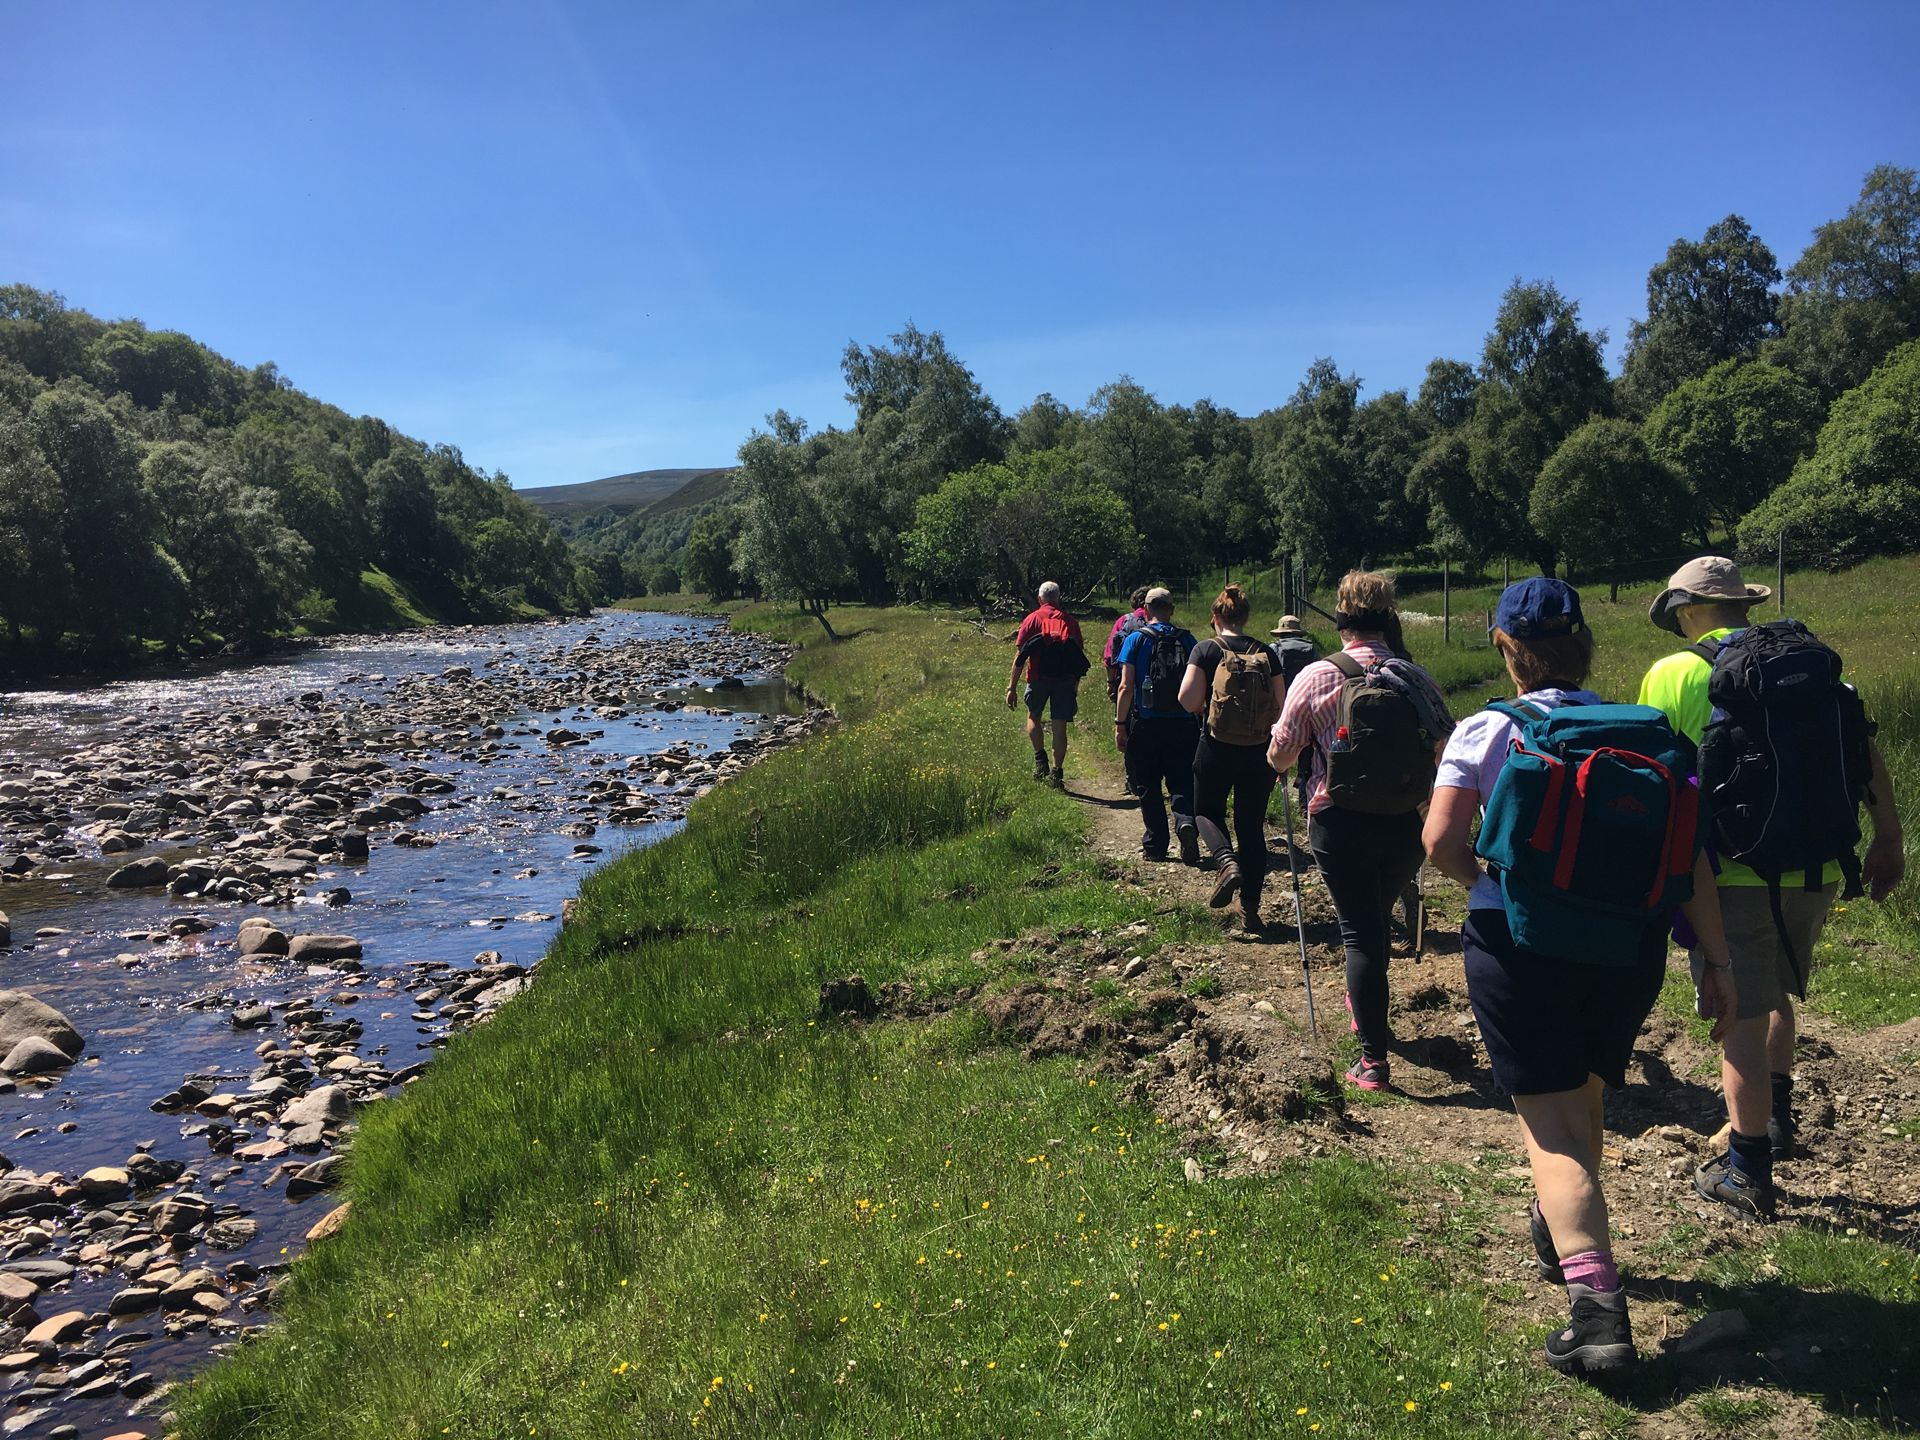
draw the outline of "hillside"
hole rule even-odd
[[[735,468],[704,470],[656,470],[576,485],[520,492],[540,509],[567,541],[592,557],[608,593],[629,594],[646,593],[661,583],[678,589],[677,565],[695,523],[724,503],[739,469]],[[626,505],[614,497],[639,490],[641,483],[668,476],[686,476],[685,481],[643,505]],[[567,494],[601,496],[601,503],[587,504],[575,499],[554,503],[541,497]],[[675,572],[671,578],[660,575],[663,568]]]
[[[671,497],[691,481],[719,472],[697,468],[640,470],[587,482],[519,490],[521,497],[555,519],[609,509],[620,515],[630,513]]]

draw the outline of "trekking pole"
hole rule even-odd
[[[1288,780],[1282,775],[1281,784],[1287,839],[1288,861],[1296,922],[1296,933],[1299,945],[1308,1016],[1311,1036],[1317,1040],[1317,1025],[1306,942],[1304,934],[1304,915],[1293,840],[1293,821]]]

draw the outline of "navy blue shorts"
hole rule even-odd
[[[1667,929],[1664,923],[1649,927],[1630,966],[1597,966],[1548,958],[1514,945],[1504,909],[1471,909],[1461,933],[1468,992],[1495,1079],[1511,1095],[1536,1095],[1580,1089],[1593,1074],[1615,1088],[1622,1086],[1635,1041],[1663,986],[1666,971]]]

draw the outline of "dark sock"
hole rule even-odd
[[[1772,1148],[1769,1137],[1765,1134],[1750,1136],[1735,1131],[1731,1133],[1730,1150],[1733,1165],[1756,1182],[1771,1183]]]
[[[1773,1119],[1784,1128],[1792,1129],[1793,1125],[1792,1108],[1794,1081],[1792,1074],[1771,1073],[1772,1102],[1771,1111]]]

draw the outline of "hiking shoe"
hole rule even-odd
[[[1547,1363],[1562,1373],[1589,1373],[1618,1369],[1636,1360],[1624,1291],[1600,1292],[1575,1282],[1567,1287],[1570,1304],[1570,1324],[1547,1338],[1544,1348]]]
[[[1777,1113],[1770,1118],[1767,1131],[1773,1160],[1777,1162],[1793,1158],[1797,1141],[1797,1125],[1791,1115],[1782,1116]]]
[[[1384,1091],[1390,1087],[1388,1061],[1369,1061],[1363,1057],[1355,1062],[1345,1074],[1345,1079],[1360,1089],[1366,1091]]]
[[[1529,1207],[1530,1221],[1530,1234],[1540,1275],[1550,1284],[1560,1285],[1566,1282],[1551,1233],[1536,1199]]]
[[[1774,1218],[1776,1209],[1774,1188],[1770,1178],[1757,1178],[1736,1166],[1730,1151],[1697,1167],[1694,1178],[1695,1188],[1702,1197],[1717,1201],[1750,1218],[1769,1221]]]
[[[1155,862],[1165,862],[1169,857],[1167,848],[1163,845],[1157,847],[1149,843],[1143,843],[1141,852],[1144,860]]]
[[[1208,902],[1210,907],[1216,909],[1225,908],[1233,899],[1239,887],[1240,877],[1236,861],[1231,854],[1223,854],[1220,859],[1218,877]]]
[[[1034,771],[1033,778],[1037,781],[1043,781],[1048,779],[1049,773],[1048,763],[1044,754],[1036,752],[1034,759]]]
[[[1182,863],[1188,866],[1196,867],[1200,864],[1201,856],[1197,826],[1191,820],[1179,824],[1176,828],[1177,837]]]
[[[1062,769],[1055,766],[1051,771],[1049,781],[1053,788],[1065,790],[1064,776]]]
[[[1264,921],[1259,909],[1257,900],[1250,903],[1243,892],[1239,909],[1239,920],[1243,929],[1250,934],[1259,935],[1264,934]]]

